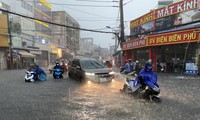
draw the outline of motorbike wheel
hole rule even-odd
[[[68,77],[72,79],[72,76],[70,72],[68,73]]]
[[[128,94],[132,92],[131,91],[126,84],[124,84],[123,89],[119,90],[123,93],[124,93]]]
[[[154,102],[158,103],[162,101],[161,100],[160,98],[156,96],[152,96],[151,98],[150,96],[150,100],[153,102]]]

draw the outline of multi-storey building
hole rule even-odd
[[[80,54],[88,57],[91,56],[92,56],[93,52],[94,52],[93,43],[93,38],[89,37],[85,38],[80,38],[80,45],[79,43],[80,47]]]
[[[66,12],[64,11],[53,11],[52,14],[52,19],[53,23],[55,23],[63,25],[64,26],[53,25],[52,28],[52,43],[53,43],[57,45],[57,48],[55,47],[57,49],[61,49],[60,50],[62,54],[59,55],[60,58],[69,59],[70,59],[71,54],[76,54],[77,50],[79,50],[79,46],[80,32],[78,29],[75,29],[67,27],[68,26],[76,28],[80,28],[80,26],[78,22]]]
[[[9,36],[8,38],[8,20],[7,13],[5,13],[1,12],[0,17],[0,41],[1,39],[0,44],[0,70],[5,69],[7,69],[7,60],[8,62],[6,54],[8,50],[9,45],[8,40]],[[10,10],[10,6],[7,4],[3,2],[0,2],[0,8],[3,9]]]
[[[54,53],[57,54],[57,53],[58,52],[51,48],[52,46],[50,45],[51,39],[51,24],[44,22],[38,21],[41,20],[49,22],[52,22],[52,15],[51,10],[52,6],[45,0],[34,0],[34,18],[38,19],[40,20],[34,20],[35,24],[35,37],[36,43],[35,41],[35,46],[39,47],[39,48],[41,51],[41,55],[37,57],[37,62],[42,66],[47,66],[49,64],[51,59],[56,58],[56,55],[55,57]]]
[[[8,22],[1,22],[5,24],[5,23],[9,22],[9,27],[7,23],[7,31],[10,30],[10,37],[7,38],[8,43],[12,42],[12,46],[7,45],[9,46],[6,47],[12,47],[14,53],[15,52],[16,53],[14,57],[13,55],[13,63],[12,65],[14,69],[17,68],[23,68],[27,67],[32,63],[34,62],[34,58],[37,56],[28,52],[28,46],[33,46],[34,40],[34,30],[35,28],[33,20],[28,19],[26,18],[11,14],[4,13],[4,14],[9,15],[7,21]],[[30,2],[7,0],[1,0],[2,8],[12,12],[24,15],[31,17],[33,17],[34,13],[33,8],[33,2],[28,3]],[[10,58],[8,57],[9,55],[7,54],[7,60],[8,62],[3,64],[7,64],[7,67],[4,67],[4,69],[6,68],[10,68],[10,63],[9,65]],[[9,4],[10,8],[6,6],[8,6]]]

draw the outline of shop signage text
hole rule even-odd
[[[145,15],[135,20],[131,21],[130,26],[131,29],[138,26],[153,20],[154,18],[154,12],[153,11],[149,13],[148,13]]]
[[[173,33],[167,34],[158,35],[152,36],[150,36],[147,38],[148,44],[146,45],[150,46],[159,45],[172,44],[181,43],[190,42],[194,42],[199,40],[199,33],[195,32],[192,30],[190,31],[185,32],[187,31],[185,31]]]
[[[142,47],[146,46],[146,39],[137,39],[139,40],[128,41],[130,42],[125,42],[123,45],[123,50],[132,49],[140,47]]]
[[[155,18],[158,18],[170,15],[181,12],[186,11],[193,9],[197,7],[197,0],[187,0],[185,1],[186,0],[179,2],[165,7],[155,10],[155,14],[156,14]]]

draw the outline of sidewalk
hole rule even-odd
[[[166,73],[156,72],[158,76],[159,77],[166,78],[171,77],[169,78],[182,79],[199,79],[200,81],[200,75],[188,74],[183,73],[181,76],[181,73]],[[120,72],[120,68],[118,68],[114,66],[113,65],[113,70],[114,72],[119,73]]]

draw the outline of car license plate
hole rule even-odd
[[[105,78],[100,78],[100,82],[107,82],[107,79]]]

